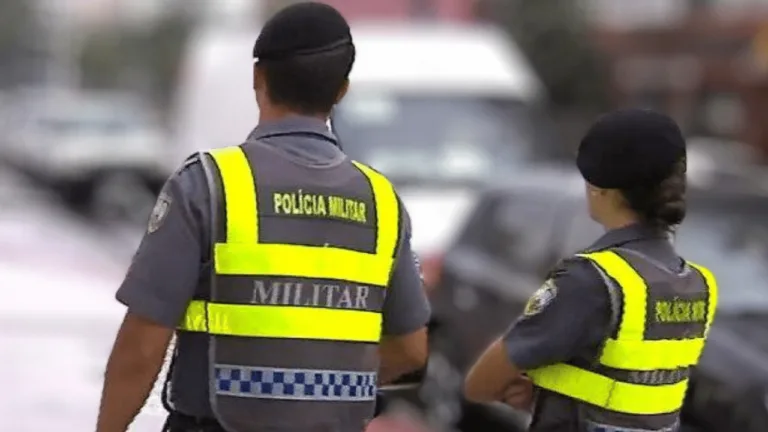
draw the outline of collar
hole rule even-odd
[[[665,233],[643,224],[636,224],[613,230],[607,232],[588,248],[587,251],[596,251],[621,246],[627,243],[636,241],[656,239],[669,240],[669,236]]]
[[[261,123],[248,135],[248,140],[252,141],[279,135],[304,134],[316,135],[329,141],[338,146],[338,141],[336,137],[328,128],[327,124],[318,118],[312,117],[293,115],[274,121]]]

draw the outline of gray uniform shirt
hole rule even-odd
[[[192,157],[166,183],[151,218],[149,228],[142,241],[116,297],[131,313],[170,328],[175,328],[184,316],[187,306],[201,287],[209,283],[211,260],[210,216],[209,193],[200,161]],[[402,204],[405,233],[383,308],[383,335],[403,335],[417,330],[427,324],[430,314],[430,307],[422,286],[419,268],[410,244],[410,219]],[[347,157],[337,146],[337,139],[321,120],[296,116],[272,123],[259,125],[249,136],[249,140],[259,140],[283,153],[284,157],[309,166],[323,166],[332,165]],[[171,383],[173,404],[180,412],[197,417],[213,417],[208,400],[207,335],[183,333],[178,335],[177,346],[178,352]]]
[[[527,307],[527,313],[521,317],[506,335],[504,340],[511,362],[523,370],[527,370],[563,362],[576,358],[596,358],[600,347],[606,338],[614,329],[611,295],[606,283],[595,267],[586,259],[577,258],[566,260],[551,272],[550,279],[555,291],[549,290],[546,295],[536,295],[535,307]],[[591,251],[614,247],[619,247],[640,252],[676,272],[682,272],[685,266],[684,261],[679,257],[665,234],[641,225],[635,225],[608,232],[585,251]],[[542,391],[538,398],[532,431],[577,432],[577,403],[570,399],[548,391]],[[605,416],[601,423],[616,423],[615,416]],[[600,410],[594,410],[595,416],[601,418]],[[620,292],[613,291],[620,297]]]

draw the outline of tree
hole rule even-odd
[[[587,22],[579,1],[571,0],[479,0],[477,12],[479,16],[503,27],[521,48],[548,89],[550,100],[554,105],[561,107],[588,106],[600,109],[607,103],[604,71],[599,54],[590,42]]]
[[[37,52],[33,42],[39,39],[36,34],[39,28],[29,0],[1,0],[0,8],[0,87],[12,86],[18,84],[23,78],[30,75],[27,69],[33,69],[35,65],[28,62]]]
[[[268,19],[278,12],[284,8],[293,4],[300,3],[302,0],[265,0],[263,3],[263,11],[265,19]]]
[[[126,88],[145,92],[155,98],[155,102],[162,107],[167,107],[170,102],[178,75],[182,57],[193,26],[191,17],[184,15],[171,15],[161,20],[148,29],[142,31],[130,28],[121,28],[98,31],[87,37],[80,59],[84,88]]]
[[[159,95],[163,104],[167,103],[173,95],[178,77],[182,58],[193,27],[193,23],[190,17],[182,15],[168,17],[169,18],[161,22],[145,35],[141,43],[145,46],[152,46],[151,50],[144,51],[142,60],[146,62],[148,72],[153,77],[152,86],[153,92]]]

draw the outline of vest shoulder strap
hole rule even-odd
[[[619,325],[617,339],[628,340],[642,340],[646,325],[645,313],[647,294],[647,287],[642,277],[634,270],[630,264],[614,251],[610,250],[604,250],[599,252],[578,255],[591,261],[603,270],[606,275],[615,280],[623,295],[623,313]]]
[[[607,340],[614,331],[619,327],[622,307],[622,296],[621,289],[613,279],[606,274],[604,270],[593,262],[590,262],[600,276],[604,283],[610,299],[611,307],[611,316],[610,323],[606,331],[605,339]],[[603,343],[598,354],[598,359],[600,356],[603,348],[605,344]]]

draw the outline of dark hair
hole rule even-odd
[[[263,60],[256,65],[263,70],[266,81],[268,95],[273,103],[283,106],[302,114],[312,115],[329,113],[337,101],[338,95],[349,75],[355,58],[355,48],[351,45],[347,45],[330,51],[276,60]]]
[[[686,163],[684,159],[675,164],[673,171],[669,176],[662,181],[653,185],[620,189],[629,207],[639,215],[644,223],[648,224],[655,228],[667,231],[671,230],[673,226],[678,225],[684,220],[686,213],[686,203],[685,199],[686,185]]]

